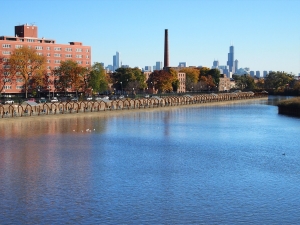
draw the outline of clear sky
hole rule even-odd
[[[163,61],[164,29],[168,29],[169,35],[170,66],[178,66],[178,62],[187,62],[187,66],[204,66],[211,67],[214,59],[219,60],[220,65],[226,65],[229,46],[233,43],[235,50],[234,58],[239,60],[239,68],[248,67],[252,70],[270,70],[291,72],[297,75],[300,71],[300,0],[25,0],[0,0],[0,36],[14,36],[14,26],[27,23],[33,23],[38,26],[38,36],[56,40],[57,43],[65,44],[71,41],[80,41],[85,45],[92,46],[92,62],[104,62],[106,66],[112,63],[112,58],[116,51],[120,51],[120,61],[125,65],[143,67],[147,65],[152,66],[158,61]]]

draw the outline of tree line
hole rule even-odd
[[[26,47],[24,47],[13,51],[9,59],[4,57],[0,58],[0,90],[0,94],[6,86],[13,84],[22,84],[22,90],[27,98],[28,92],[33,93],[39,90],[44,91],[48,91],[51,85],[56,92],[84,92],[88,94],[103,92],[108,90],[126,92],[146,91],[150,92],[154,91],[159,93],[166,92],[176,92],[181,82],[184,82],[187,91],[217,91],[221,75],[219,69],[210,69],[206,67],[198,68],[194,67],[182,68],[178,70],[171,68],[153,71],[147,78],[140,68],[120,68],[111,74],[107,74],[105,70],[100,63],[96,62],[90,67],[84,67],[71,60],[61,61],[59,66],[54,68],[47,68],[47,60],[45,56],[37,54],[36,50]],[[256,80],[249,75],[233,75],[237,89],[249,91],[255,91],[268,90],[269,92],[278,94],[288,92],[296,94],[300,94],[300,81],[295,80],[293,75],[283,72],[270,72],[265,78]],[[178,72],[184,72],[186,75],[185,80],[178,80]]]

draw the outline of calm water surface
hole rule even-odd
[[[181,108],[167,111],[135,112],[130,115],[100,118],[76,118],[36,121],[18,121],[0,124],[0,224],[300,224],[300,119],[277,114],[277,107],[272,105],[276,99],[271,99],[216,106]]]

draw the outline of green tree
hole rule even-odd
[[[218,69],[211,69],[207,72],[208,73],[206,74],[211,76],[213,80],[215,85],[218,85],[219,84],[220,76],[220,70]]]
[[[114,81],[114,87],[118,90],[125,89],[130,90],[131,86],[133,86],[134,84],[135,89],[142,89],[146,88],[146,78],[145,76],[139,68],[118,68],[113,75]]]
[[[278,71],[276,72],[270,72],[265,79],[265,87],[268,89],[275,89],[275,91],[283,91],[293,80],[293,75],[283,72]]]
[[[45,56],[39,55],[37,53],[35,49],[26,46],[21,48],[13,50],[13,51],[9,60],[9,65],[10,67],[7,72],[13,76],[16,76],[16,78],[21,77],[24,83],[25,96],[27,97],[29,86],[29,84],[31,79],[36,80],[41,80],[41,77],[43,77],[45,73],[46,61],[46,60]]]
[[[100,63],[96,62],[95,62],[91,69],[91,70],[88,77],[88,86],[93,89],[94,92],[102,92],[107,90],[108,88],[108,78],[105,71],[103,67]]]
[[[256,87],[254,80],[254,78],[249,75],[243,74],[245,75],[233,75],[233,80],[234,78],[236,87],[242,90],[254,90]]]

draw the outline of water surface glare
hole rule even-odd
[[[130,114],[107,117],[79,117],[38,120],[18,120],[6,123],[0,122],[0,224],[298,224],[300,220],[300,137],[300,118],[278,115],[273,98],[269,100],[259,100],[202,107],[196,106],[159,111],[137,111]]]

